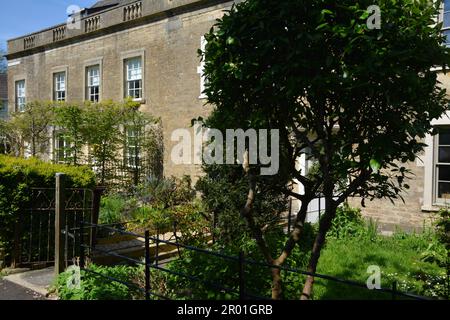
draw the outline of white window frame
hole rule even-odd
[[[63,102],[67,100],[67,73],[64,71],[60,72],[57,72],[53,74],[53,100],[59,102]]]
[[[435,204],[439,205],[450,204],[450,193],[448,198],[439,197],[439,183],[450,183],[450,181],[443,180],[439,180],[439,167],[447,166],[450,167],[450,162],[439,162],[439,151],[441,147],[450,147],[450,145],[440,145],[439,140],[440,133],[433,137],[434,141],[434,158],[433,169],[434,173],[433,178],[433,185],[434,189],[433,194]],[[450,129],[450,126],[437,126],[437,129]]]
[[[100,100],[101,82],[101,70],[100,65],[96,64],[98,65],[94,65],[86,67],[86,100],[93,102],[99,102]]]
[[[131,97],[135,101],[139,101],[143,100],[143,60],[141,56],[136,57],[128,58],[124,60],[125,82],[125,98]],[[138,96],[136,96],[136,92],[139,92]]]
[[[58,163],[63,163],[61,164],[67,163],[67,159],[69,159],[72,155],[70,151],[66,148],[70,148],[70,144],[64,134],[64,132],[58,131],[56,133],[55,131],[54,146],[54,154],[55,162]],[[62,148],[60,142],[61,142],[62,140]],[[61,152],[62,154],[62,159],[61,156]]]
[[[429,134],[427,134],[424,140],[425,147],[423,152],[416,161],[416,167],[423,167],[424,172],[423,181],[423,196],[421,200],[422,205],[421,209],[426,212],[437,211],[443,206],[448,206],[449,203],[446,204],[439,201],[436,196],[437,195],[436,188],[436,172],[435,168],[436,154],[435,147],[436,149],[436,137]],[[444,126],[446,127],[450,127],[450,112],[447,112],[438,119],[433,120],[431,124],[436,127]]]
[[[23,79],[15,82],[15,103],[16,111],[19,112],[23,112],[25,111],[26,103],[26,81]]]
[[[130,168],[137,169],[141,167],[140,162],[141,164],[141,152],[140,148],[138,144],[138,140],[140,135],[140,130],[135,128],[131,126],[125,128],[126,141],[125,150],[125,159],[126,165]],[[136,154],[138,159],[139,163],[135,164]],[[130,152],[131,148],[135,151]]]

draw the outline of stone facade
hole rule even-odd
[[[31,49],[25,50],[18,45],[31,36],[9,40],[9,68],[8,72],[10,100],[10,109],[15,107],[15,82],[21,80],[26,80],[26,101],[41,100],[52,100],[54,73],[64,71],[67,76],[67,101],[83,101],[85,96],[85,69],[91,65],[100,65],[101,75],[100,98],[104,100],[120,101],[124,99],[124,59],[140,56],[142,58],[143,72],[143,99],[141,108],[162,119],[165,149],[164,174],[179,176],[186,174],[195,177],[200,173],[198,165],[174,165],[170,160],[171,147],[177,142],[171,142],[171,133],[178,128],[190,128],[191,119],[208,115],[210,109],[204,105],[206,100],[200,98],[200,75],[197,70],[201,62],[197,52],[201,45],[201,38],[233,3],[220,1],[149,1],[142,1],[142,17],[139,23],[134,22],[122,23],[124,7],[109,9],[101,14],[102,29],[87,36],[75,34],[84,30],[69,30],[65,40],[53,41],[54,28],[34,35],[36,39]],[[114,22],[123,24],[119,31]]]
[[[393,232],[398,227],[406,231],[410,231],[422,229],[424,223],[428,222],[430,218],[430,214],[422,210],[424,190],[424,168],[418,161],[405,165],[412,172],[411,181],[407,182],[410,186],[410,189],[405,191],[401,194],[404,200],[404,202],[399,198],[392,203],[386,199],[376,199],[372,201],[365,201],[365,207],[362,207],[360,198],[350,198],[349,203],[353,206],[361,208],[364,217],[376,221],[383,231]]]

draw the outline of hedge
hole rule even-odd
[[[95,175],[89,168],[81,166],[70,166],[45,162],[34,158],[26,159],[12,157],[0,155],[0,248],[3,247],[6,260],[8,263],[12,251],[14,235],[14,227],[20,213],[28,205],[30,200],[31,188],[54,188],[55,184],[55,174],[59,172],[66,174],[66,187],[73,188],[91,188],[95,186]]]

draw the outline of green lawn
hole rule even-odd
[[[398,234],[391,237],[379,236],[374,240],[359,237],[346,239],[330,239],[322,253],[319,263],[317,272],[338,277],[343,279],[354,280],[365,284],[368,277],[367,268],[372,265],[379,266],[381,271],[381,282],[383,288],[391,288],[394,279],[398,282],[398,290],[407,291],[429,296],[435,296],[443,292],[446,272],[445,268],[438,266],[430,257],[427,262],[423,255],[432,241],[427,235],[410,235]],[[317,279],[314,290],[314,299],[391,299],[391,295],[359,288],[323,279]],[[433,286],[436,281],[442,285]]]

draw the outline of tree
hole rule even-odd
[[[267,263],[282,266],[301,239],[309,202],[320,192],[325,199],[326,207],[319,224],[307,271],[314,273],[329,229],[337,208],[347,197],[357,196],[363,199],[386,198],[392,201],[401,198],[401,192],[408,187],[406,180],[409,175],[403,164],[415,159],[417,153],[423,150],[423,137],[432,131],[431,120],[438,118],[447,110],[448,100],[444,89],[440,87],[433,67],[440,66],[446,69],[450,61],[449,50],[442,45],[441,24],[434,24],[439,5],[425,0],[381,0],[377,3],[381,11],[381,29],[370,29],[368,8],[374,1],[290,0],[276,1],[248,0],[234,6],[205,36],[207,42],[205,56],[206,95],[214,110],[205,124],[221,130],[231,128],[278,129],[280,134],[280,171],[274,176],[258,176],[258,165],[246,166],[245,170],[249,185],[246,203],[241,212]],[[282,251],[275,256],[267,244],[263,231],[255,222],[255,198],[265,196],[258,191],[261,184],[300,200],[301,204],[293,229]],[[295,165],[299,156],[306,153],[317,161],[317,170],[306,176]],[[272,298],[282,298],[282,282],[279,268],[272,269]],[[314,278],[309,275],[300,298],[306,299],[311,296]],[[301,194],[293,192],[291,180],[303,185],[305,192]]]
[[[70,155],[66,160],[70,164],[78,165],[83,161],[82,156],[82,150],[84,143],[84,136],[87,134],[84,130],[84,110],[83,105],[62,103],[55,108],[55,125],[62,130],[62,133],[67,142],[67,146],[64,152]]]
[[[9,139],[11,140],[11,144],[14,153],[18,156],[25,156],[27,150],[31,156],[35,157],[44,154],[48,151],[50,139],[50,126],[54,118],[53,107],[53,103],[49,102],[41,102],[35,101],[27,104],[24,111],[11,114],[11,118],[6,125]]]
[[[118,161],[123,143],[123,135],[120,126],[123,122],[124,115],[122,106],[111,101],[106,101],[95,104],[90,104],[86,105],[84,113],[84,136],[85,142],[89,147],[91,160],[99,176],[99,182],[103,185],[108,180],[113,179],[114,171],[114,166]]]

